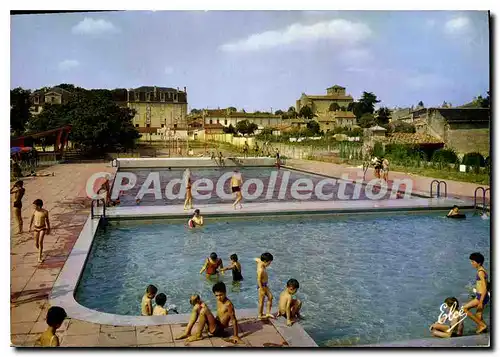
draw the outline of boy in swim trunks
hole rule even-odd
[[[141,312],[142,316],[150,316],[153,314],[152,299],[155,298],[156,294],[158,290],[154,285],[149,285],[146,290],[145,294],[143,296],[141,303]]]
[[[38,257],[38,263],[42,262],[43,240],[45,236],[50,234],[50,227],[49,214],[47,210],[43,209],[43,201],[40,199],[36,199],[33,203],[35,210],[31,218],[29,231],[31,231],[34,221],[34,237],[36,249],[38,249],[39,256]]]
[[[231,301],[227,298],[226,291],[226,285],[222,282],[218,282],[213,286],[212,290],[217,300],[217,317],[214,317],[207,305],[202,301],[198,294],[191,297],[190,302],[193,307],[191,318],[184,334],[176,338],[177,340],[187,338],[186,343],[203,339],[202,334],[206,324],[208,328],[208,333],[210,337],[222,337],[224,334],[224,329],[233,324],[233,336],[228,340],[235,344],[242,342],[238,336],[239,330],[234,307]],[[199,330],[191,337],[191,331],[198,318],[199,320]]]
[[[476,323],[478,327],[475,332],[479,334],[483,332],[487,329],[487,325],[483,319],[483,310],[485,305],[489,302],[488,285],[488,274],[483,266],[484,260],[484,256],[480,253],[476,252],[471,254],[469,258],[472,266],[477,270],[476,279],[475,298],[464,305],[462,309],[466,312],[468,317]],[[476,310],[476,314],[474,314],[469,310],[475,308]]]
[[[57,306],[53,306],[49,308],[47,313],[46,320],[48,327],[46,331],[42,334],[36,342],[36,345],[43,347],[58,347],[60,344],[58,336],[56,334],[57,329],[60,328],[65,319],[67,315],[64,309]]]
[[[209,279],[218,275],[219,269],[223,270],[223,263],[221,259],[219,258],[215,252],[212,252],[208,258],[206,259],[204,264],[201,270],[200,269],[200,274],[201,274],[205,271],[206,271],[206,275]]]
[[[299,282],[295,279],[291,279],[287,281],[287,285],[284,291],[280,295],[277,317],[282,316],[286,317],[287,321],[287,326],[291,326],[293,323],[292,318],[300,317],[299,313],[302,305],[302,302],[294,297],[299,287]]]
[[[233,204],[234,209],[236,209],[236,206],[239,202],[240,206],[240,210],[242,207],[241,203],[242,197],[241,190],[242,180],[242,176],[238,169],[235,169],[231,178],[231,184],[232,192],[237,194],[236,195],[236,199],[234,203]]]
[[[13,207],[14,215],[18,229],[17,234],[21,234],[23,231],[23,227],[22,212],[21,214],[22,208],[22,199],[25,193],[25,190],[23,186],[23,181],[17,181],[11,189],[9,194],[14,194],[14,202]]]
[[[258,308],[258,319],[271,318],[275,318],[271,313],[272,304],[273,296],[268,286],[268,275],[266,269],[270,265],[273,260],[273,255],[267,252],[262,254],[260,258],[255,258],[257,265],[257,286],[259,295]],[[264,300],[267,296],[267,314],[263,315]]]

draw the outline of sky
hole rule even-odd
[[[231,106],[248,111],[287,110],[304,93],[315,95],[326,94],[326,88],[338,84],[357,100],[364,91],[373,92],[381,101],[380,106],[401,107],[415,105],[422,100],[427,107],[440,105],[445,101],[457,105],[464,104],[489,90],[489,32],[488,13],[484,11],[127,11],[40,15],[11,15],[11,88],[20,87],[32,89],[64,83],[70,83],[86,88],[132,88],[144,85],[179,88],[187,87],[189,108],[222,108]]]

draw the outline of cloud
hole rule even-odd
[[[449,34],[462,34],[469,31],[471,28],[472,23],[471,22],[469,18],[464,16],[460,16],[462,17],[457,17],[449,20],[445,23],[444,28],[445,32]]]
[[[79,66],[80,65],[79,61],[75,60],[68,59],[61,61],[58,65],[59,69],[63,71],[71,69]]]
[[[164,73],[167,75],[169,75],[173,73],[174,71],[174,69],[172,67],[168,66],[166,66],[164,70]]]
[[[114,25],[110,22],[102,19],[95,19],[86,17],[71,29],[74,34],[96,35],[110,33],[118,33],[119,29]]]
[[[325,39],[334,41],[338,44],[353,45],[357,44],[369,38],[372,34],[371,30],[365,23],[357,23],[341,19],[336,19],[329,21],[320,22],[310,25],[304,25],[297,23],[291,25],[284,29],[253,34],[246,38],[233,42],[224,44],[219,47],[224,52],[257,51],[281,46],[285,46],[300,42],[310,42]]]

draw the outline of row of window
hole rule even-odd
[[[56,101],[56,97],[54,96],[46,96],[45,99],[45,103],[55,103]],[[36,105],[40,104],[40,98],[37,96],[33,98],[34,102]]]
[[[167,92],[160,92],[160,101],[165,102],[167,98],[171,100],[173,96],[174,103],[178,101],[178,95],[177,93]],[[155,93],[153,92],[147,92],[146,95],[146,101],[151,101],[155,99]],[[135,92],[135,101],[140,101],[140,92]]]
[[[271,119],[267,119],[267,124],[270,125],[271,125]],[[228,121],[226,118],[224,121],[224,125],[228,125]],[[209,124],[214,124],[213,121],[213,119],[210,119],[209,122]],[[218,119],[216,119],[216,124],[219,124],[220,122],[220,120]],[[263,120],[262,122],[261,120],[260,124],[264,124]]]
[[[139,124],[135,124],[135,127],[138,128],[141,126]],[[145,124],[145,127],[148,128],[150,127],[150,124]],[[175,129],[177,128],[177,124],[174,124],[173,127]],[[161,128],[164,128],[165,126],[165,124],[161,124]]]

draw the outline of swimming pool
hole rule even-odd
[[[475,273],[467,258],[471,252],[480,251],[486,258],[485,267],[489,270],[490,242],[490,222],[470,215],[467,220],[452,220],[443,218],[443,213],[407,213],[386,215],[375,214],[328,216],[300,216],[210,220],[205,227],[195,230],[187,230],[184,222],[160,220],[144,221],[115,221],[107,228],[98,231],[76,292],[76,300],[85,307],[115,314],[138,315],[141,297],[146,286],[151,283],[167,294],[169,304],[176,304],[180,313],[189,313],[188,297],[193,293],[200,293],[213,309],[214,301],[211,291],[212,284],[199,274],[204,258],[213,251],[217,252],[226,265],[230,254],[237,253],[243,268],[244,280],[239,287],[232,287],[230,273],[223,277],[229,288],[229,295],[237,308],[257,308],[256,272],[253,258],[268,250],[274,255],[274,261],[269,269],[270,286],[276,299],[289,278],[296,278],[300,283],[298,297],[304,301],[302,326],[320,346],[373,343],[429,337],[428,326],[437,319],[442,301],[449,296],[456,296],[462,304],[468,297],[466,285],[474,279]],[[466,321],[466,331],[474,331],[473,323]]]
[[[263,189],[261,194],[251,201],[264,201],[270,202],[283,201],[296,201],[291,192],[292,184],[300,179],[310,179],[315,188],[320,181],[325,180],[325,177],[287,169],[277,169],[270,167],[244,167],[239,168],[244,180],[244,192],[246,189],[245,182],[255,178],[263,182]],[[169,188],[173,196],[168,199],[165,193],[168,183],[175,179],[182,179],[185,169],[181,168],[172,168],[171,170],[160,168],[156,169],[120,169],[120,172],[132,173],[137,179],[135,186],[131,189],[125,191],[120,196],[121,206],[135,206],[137,195],[151,172],[158,173],[162,199],[156,199],[153,193],[145,194],[141,200],[141,205],[150,206],[184,204],[184,193],[180,198],[174,197],[180,190],[180,183]],[[216,191],[216,183],[220,178],[224,184],[225,193],[231,193],[230,178],[233,168],[222,168],[190,168],[192,182],[201,179],[207,179],[214,183],[213,188],[209,191],[203,191],[204,195],[210,195],[209,199],[193,199],[194,205],[199,204],[227,203],[235,200],[230,196],[226,199],[220,198]],[[360,185],[360,193],[355,193],[355,185],[350,182],[345,182],[345,189],[339,184],[343,181],[338,180],[335,185],[329,184],[324,185],[321,192],[324,196],[332,194],[334,200],[356,199],[367,200],[364,187]],[[248,194],[255,195],[257,188],[256,184],[250,184],[248,188]],[[319,200],[313,188],[311,200]],[[387,199],[391,195],[389,190],[381,199]],[[127,183],[127,179],[123,179],[123,184]],[[121,183],[115,180],[115,186]],[[221,178],[225,173],[229,176]],[[345,196],[339,193],[341,189]],[[275,180],[271,176],[275,174]],[[283,192],[282,198],[279,193]]]

